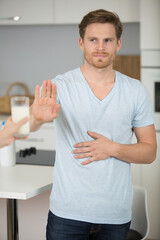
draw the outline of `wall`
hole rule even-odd
[[[34,93],[34,88],[36,84],[41,84],[44,79],[52,78],[59,74],[82,65],[83,61],[83,54],[79,48],[78,43],[79,34],[77,25],[55,25],[49,26],[0,26],[0,95],[4,95],[9,84],[16,81],[21,81],[27,84],[31,92]],[[140,55],[139,42],[139,23],[124,23],[124,31],[122,37],[122,47],[119,53],[120,54]]]
[[[1,26],[0,29],[0,81],[6,88],[10,82],[17,81],[21,81],[27,83],[32,93],[34,92],[34,87],[37,83],[41,84],[43,80],[51,78],[60,73],[62,73],[72,68],[74,68],[82,64],[82,54],[78,47],[78,31],[76,26],[72,25],[66,27],[62,26]],[[2,88],[0,93],[2,95]]]

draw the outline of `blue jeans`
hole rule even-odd
[[[47,240],[125,240],[130,226],[130,222],[123,224],[94,224],[86,222],[68,219],[63,218],[56,216],[50,211],[49,210],[48,218],[46,237]]]

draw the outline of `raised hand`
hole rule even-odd
[[[40,97],[40,86],[38,85],[36,86],[35,93],[35,99],[31,109],[32,111],[32,115],[34,119],[35,120],[40,123],[50,122],[51,121],[57,117],[60,109],[60,104],[57,104],[57,94],[56,85],[54,84],[52,84],[51,80],[45,80],[43,83]]]
[[[108,158],[111,156],[111,152],[114,145],[114,142],[111,141],[102,135],[97,133],[88,131],[88,135],[92,137],[95,140],[90,141],[82,142],[76,144],[73,146],[77,149],[73,150],[73,152],[75,154],[75,158],[78,159],[84,158],[88,158],[88,159],[80,164],[84,165],[88,164],[94,161],[103,160]]]

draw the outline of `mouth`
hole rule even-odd
[[[94,53],[93,56],[99,58],[104,58],[108,56],[108,54],[104,53]]]

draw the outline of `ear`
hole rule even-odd
[[[117,52],[120,50],[121,46],[121,39],[122,38],[118,39],[117,46]]]
[[[83,40],[80,36],[79,39],[79,46],[82,51],[84,50],[84,45]]]

